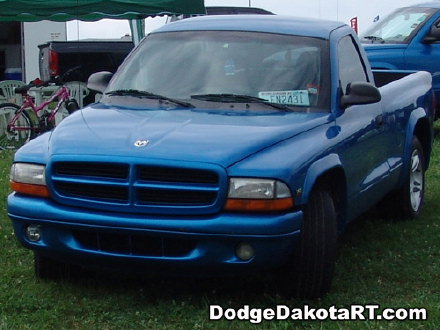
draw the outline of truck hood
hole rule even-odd
[[[365,50],[369,60],[372,69],[396,70],[399,68],[405,68],[405,63],[404,54],[407,46],[406,44],[362,44]]]
[[[363,48],[364,48],[367,53],[378,51],[380,52],[387,51],[393,51],[400,50],[402,51],[407,48],[408,44],[382,44],[374,43],[376,44],[366,43],[362,43]]]
[[[313,114],[307,113],[272,111],[257,111],[251,114],[245,110],[224,111],[220,110],[164,109],[128,109],[96,104],[74,113],[57,126],[50,138],[49,149],[50,155],[89,155],[127,157],[133,157],[214,163],[226,167],[246,157],[281,141],[322,124],[328,121],[328,113]]]

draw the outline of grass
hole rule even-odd
[[[56,282],[39,280],[34,277],[32,253],[18,245],[6,214],[5,199],[8,193],[7,180],[11,158],[10,154],[0,153],[0,188],[2,217],[0,223],[0,329],[262,329],[439,329],[440,220],[439,164],[440,136],[440,126],[437,122],[435,143],[431,166],[427,174],[427,184],[425,205],[422,215],[414,221],[393,222],[381,219],[377,212],[370,212],[349,226],[342,238],[333,287],[330,293],[321,300],[305,301],[284,298],[281,288],[277,288],[265,278],[239,279],[179,279],[148,277],[141,278],[129,275],[92,273],[82,278]],[[260,324],[253,324],[246,321],[209,321],[209,308],[211,304],[237,308],[247,305],[251,307],[274,308],[280,304],[295,308],[307,305],[312,308],[347,307],[353,304],[378,304],[382,308],[426,308],[428,312],[428,321],[387,321],[383,320],[334,321],[304,320],[264,321]]]

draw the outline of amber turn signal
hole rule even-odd
[[[287,210],[293,207],[294,203],[292,198],[283,198],[279,199],[228,199],[225,206],[225,211],[234,211],[257,212],[262,212],[283,211]]]
[[[12,190],[18,193],[35,196],[40,197],[50,197],[50,193],[47,187],[48,186],[23,183],[19,183],[11,180],[10,182],[10,186]]]

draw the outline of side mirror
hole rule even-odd
[[[430,30],[427,34],[423,39],[423,43],[427,43],[427,44],[436,42],[440,41],[440,26],[434,25],[433,25]]]
[[[113,76],[113,73],[107,71],[103,71],[101,72],[93,73],[88,79],[87,84],[87,88],[91,90],[96,92],[103,93],[108,85],[110,81]]]
[[[366,82],[353,82],[348,84],[346,94],[341,97],[341,107],[345,109],[346,108],[351,105],[368,104],[379,102],[381,99],[381,95],[379,89],[370,83]]]

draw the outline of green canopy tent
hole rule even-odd
[[[201,14],[205,13],[204,0],[98,0],[0,0],[0,21],[25,21],[29,22],[42,20],[61,21],[67,21],[76,19],[86,21],[95,21],[104,18],[129,19],[137,19],[152,16],[176,14]]]
[[[148,17],[168,15],[193,14],[201,14],[205,13],[204,0],[92,0],[0,0],[0,21],[13,21],[32,22],[44,20],[57,21],[81,20],[84,21],[96,21],[104,18],[138,20]],[[140,25],[132,22],[131,26],[135,44],[143,35],[143,31],[137,31],[141,33],[136,37],[137,29]]]

